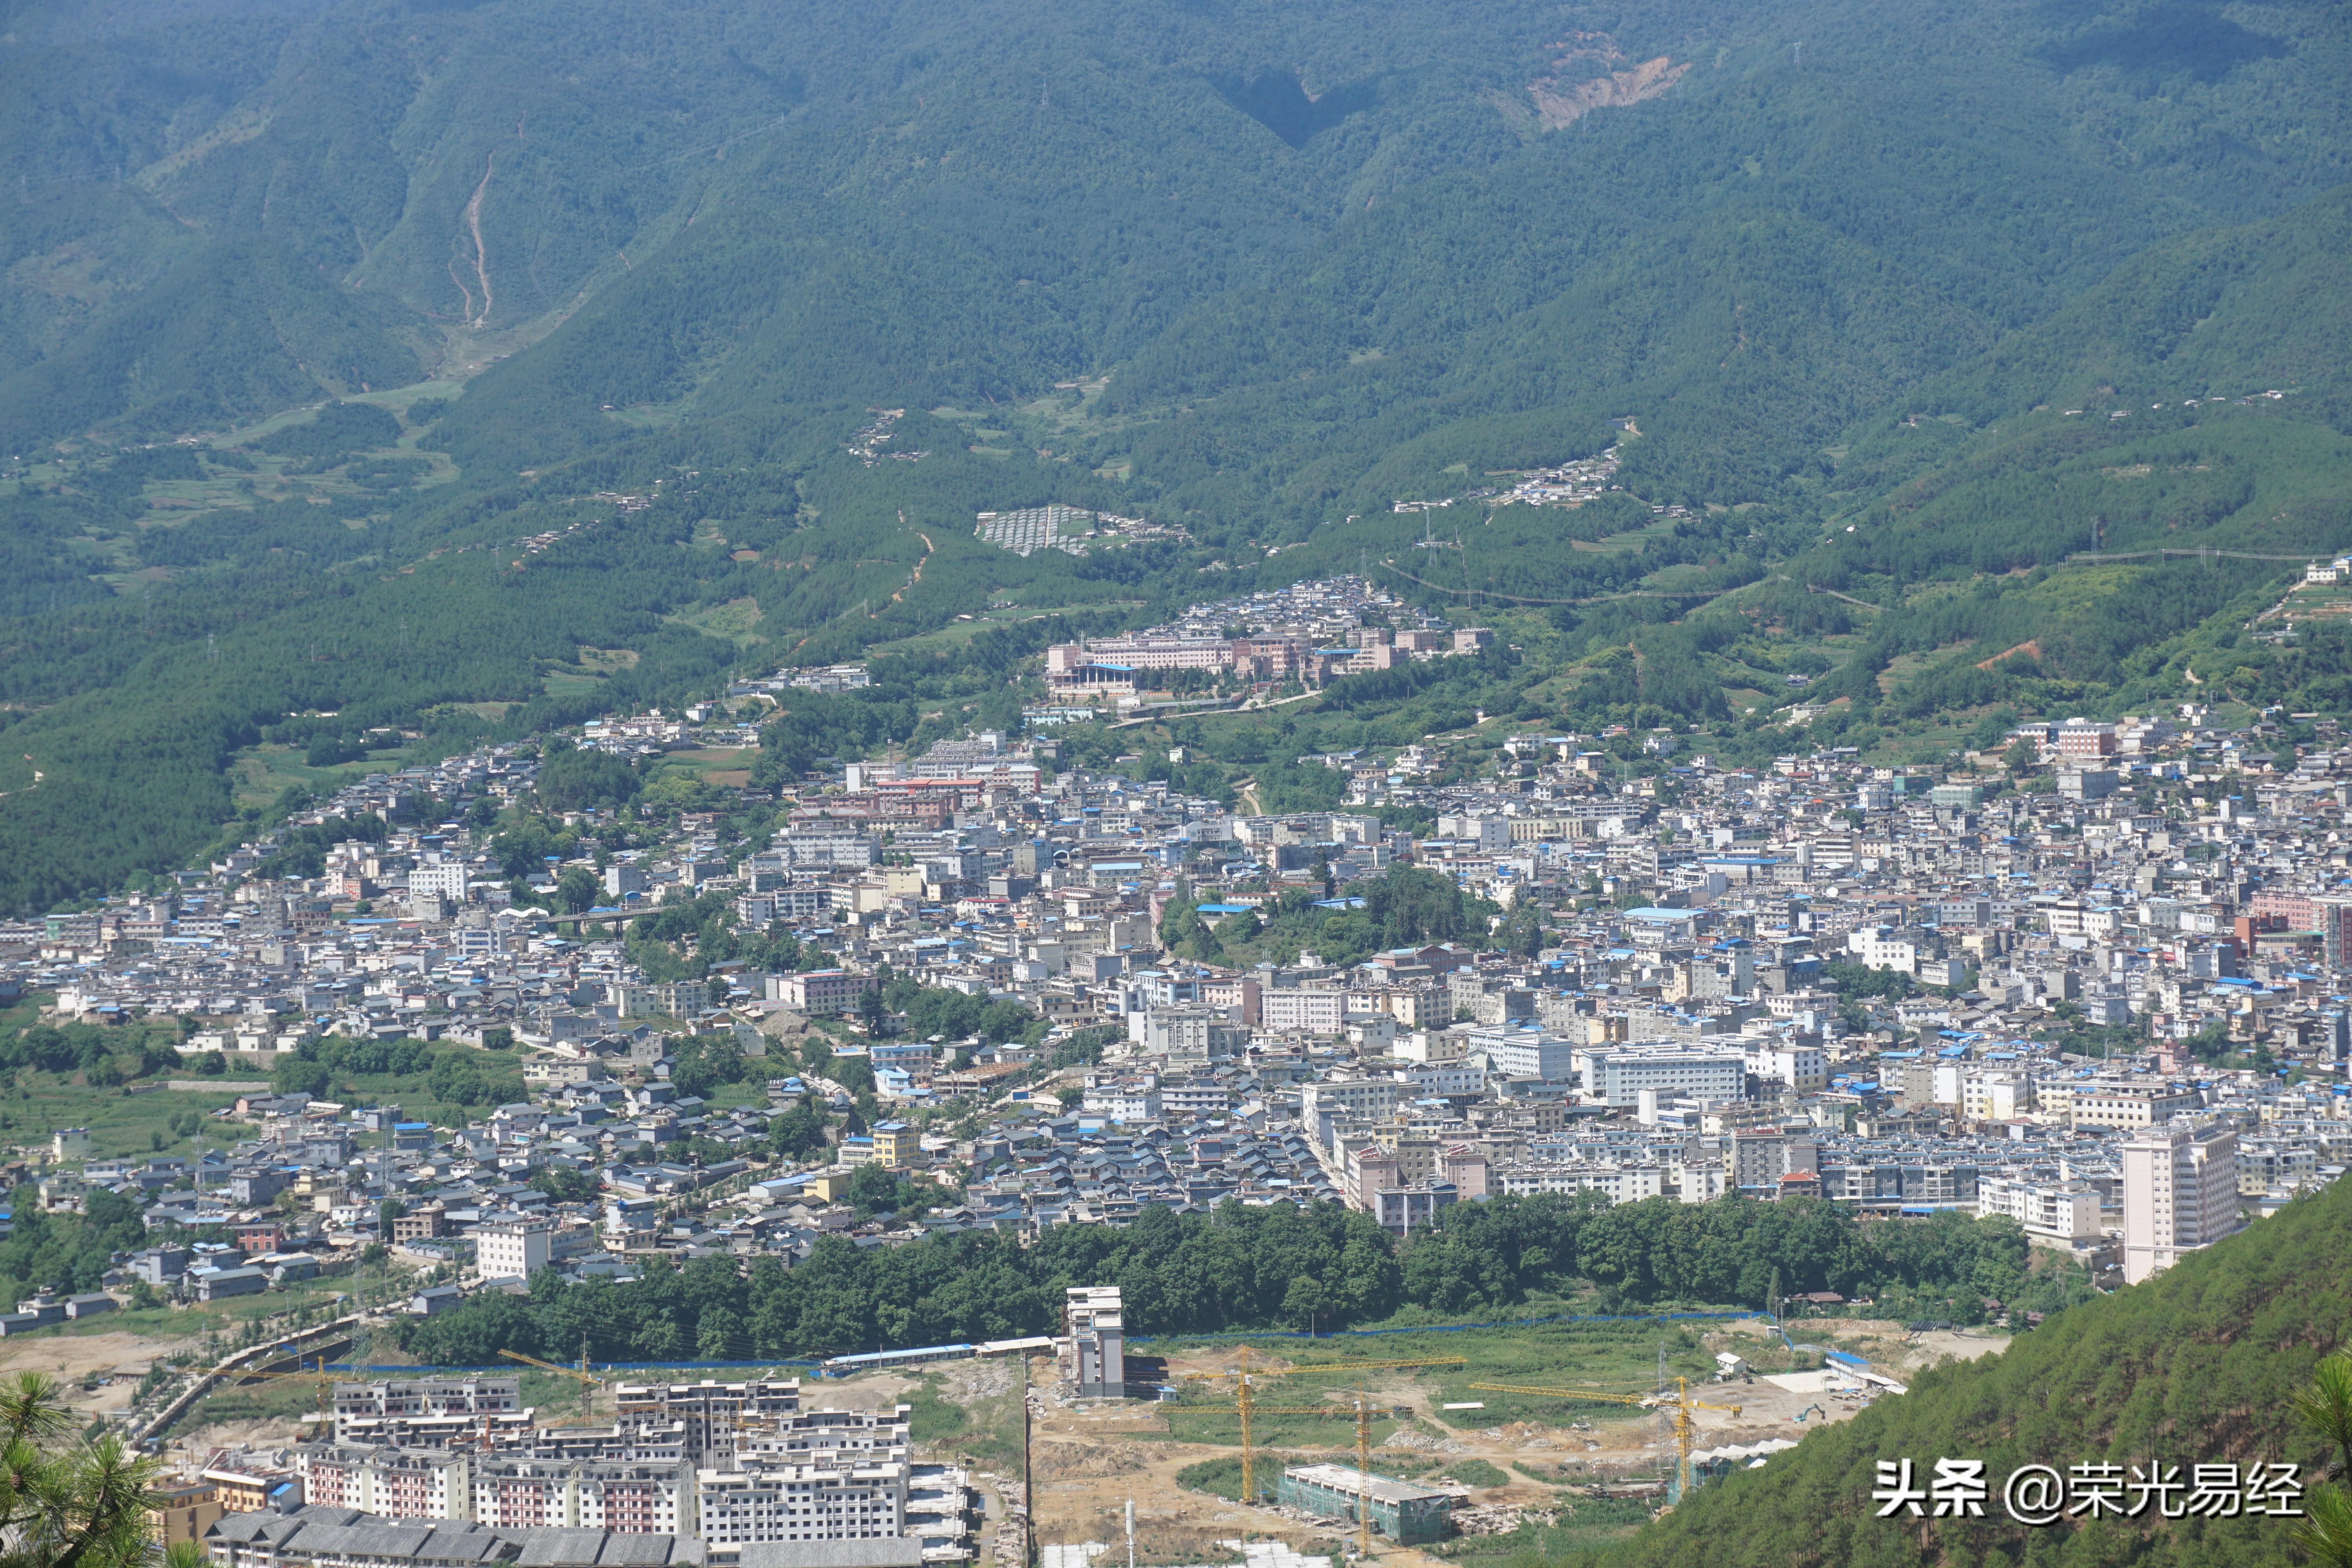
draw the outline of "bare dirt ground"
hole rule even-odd
[[[1285,1540],[1300,1549],[1351,1532],[1343,1521],[1321,1527],[1181,1488],[1176,1472],[1202,1459],[1239,1458],[1236,1447],[1171,1440],[1166,1419],[1146,1405],[1071,1405],[1041,1399],[1033,1437],[1039,1542],[1106,1542],[1123,1553],[1124,1504],[1135,1501],[1139,1562],[1214,1563],[1234,1556],[1216,1543],[1240,1538]],[[1482,1460],[1507,1475],[1506,1486],[1465,1489],[1475,1507],[1551,1508],[1561,1486],[1658,1477],[1675,1454],[1671,1413],[1626,1410],[1557,1426],[1518,1423],[1485,1426],[1479,1412],[1439,1409],[1437,1394],[1402,1373],[1367,1386],[1381,1406],[1412,1408],[1411,1421],[1382,1420],[1373,1431],[1372,1469],[1407,1460]],[[1697,1448],[1793,1438],[1854,1415],[1885,1393],[1796,1393],[1759,1380],[1692,1384],[1692,1399],[1722,1408],[1694,1411]],[[1965,1331],[1909,1336],[1899,1323],[1864,1320],[1810,1320],[1790,1328],[1793,1340],[1848,1350],[1897,1381],[1946,1358],[1973,1359],[2005,1348],[2006,1336]],[[1707,1350],[1735,1350],[1769,1371],[1789,1363],[1780,1336],[1763,1322],[1737,1322],[1705,1336]],[[1353,1466],[1355,1433],[1346,1421],[1336,1421],[1321,1452],[1260,1450],[1260,1484],[1284,1464],[1319,1459]],[[1237,1358],[1232,1350],[1171,1354],[1168,1369],[1171,1380],[1212,1379],[1225,1384]],[[1398,1564],[1441,1568],[1439,1561],[1374,1539],[1375,1553]],[[1449,1479],[1443,1466],[1414,1479],[1441,1486]],[[1272,1373],[1283,1363],[1269,1356],[1257,1363]]]
[[[156,1339],[127,1332],[105,1332],[84,1335],[46,1335],[38,1339],[0,1340],[0,1374],[37,1370],[65,1381],[67,1405],[91,1416],[119,1416],[127,1412],[132,1394],[154,1360],[199,1346],[201,1335],[179,1339]],[[96,1373],[111,1379],[92,1389],[83,1389],[82,1383]]]

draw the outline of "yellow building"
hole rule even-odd
[[[890,1170],[908,1169],[922,1163],[919,1131],[909,1124],[895,1121],[883,1121],[873,1128],[873,1163]]]
[[[215,1469],[203,1472],[200,1480],[215,1488],[221,1513],[236,1513],[258,1511],[267,1508],[271,1489],[289,1481],[289,1477],[279,1474]]]
[[[166,1550],[178,1542],[200,1542],[205,1530],[226,1513],[216,1483],[202,1479],[173,1486],[161,1486],[153,1493],[154,1501],[150,1512],[156,1544]]]

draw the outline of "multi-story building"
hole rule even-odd
[[[1472,1031],[1468,1047],[1473,1053],[1483,1053],[1490,1070],[1498,1077],[1538,1079],[1546,1083],[1568,1083],[1576,1081],[1575,1058],[1580,1048],[1572,1042],[1538,1029],[1495,1028]]]
[[[2179,1119],[2146,1130],[2121,1145],[2126,1282],[2137,1284],[2167,1268],[2187,1253],[2207,1247],[2240,1228],[2235,1132],[2226,1129],[2199,1130],[2193,1123]]]
[[[1585,1091],[1614,1109],[1638,1107],[1643,1089],[1654,1090],[1664,1096],[1735,1100],[1744,1096],[1746,1070],[1743,1056],[1699,1051],[1636,1049],[1584,1052],[1592,1079],[1584,1085]]]
[[[732,1454],[745,1423],[760,1423],[800,1409],[800,1383],[796,1380],[754,1380],[732,1384],[706,1380],[693,1384],[624,1384],[615,1391],[619,1425],[626,1428],[664,1427],[682,1420],[690,1450],[707,1461],[711,1456]]]
[[[2095,1127],[2129,1131],[2159,1126],[2175,1117],[2195,1111],[2202,1103],[2194,1089],[2168,1088],[2139,1088],[2095,1087],[2077,1085],[2072,1096],[2072,1121],[2076,1128]]]
[[[550,1264],[552,1257],[552,1227],[544,1222],[528,1220],[482,1225],[476,1231],[478,1273],[482,1279],[526,1279]]]
[[[1118,1287],[1071,1287],[1066,1290],[1065,1326],[1069,1348],[1066,1354],[1065,1372],[1081,1397],[1124,1397],[1127,1392],[1122,1296]]]
[[[459,1450],[371,1447],[327,1444],[303,1446],[295,1451],[297,1472],[302,1477],[304,1499],[309,1502],[359,1510],[394,1518],[418,1520],[453,1520],[472,1517],[472,1457]]]
[[[2032,1239],[2073,1250],[2095,1246],[2101,1237],[2099,1194],[2086,1182],[2077,1179],[2058,1181],[1986,1175],[1979,1181],[1977,1214],[1981,1217],[2002,1214],[2017,1221]]]
[[[908,1504],[908,1466],[899,1460],[854,1460],[835,1465],[782,1464],[741,1470],[701,1470],[697,1478],[699,1516],[697,1532],[708,1545],[718,1547],[765,1542],[831,1542],[893,1540],[903,1535]]]
[[[830,969],[768,977],[769,1000],[781,1002],[795,1012],[812,1015],[843,1014],[856,1009],[866,991],[878,989],[878,980],[872,974]]]
[[[378,1383],[337,1383],[331,1394],[338,1441],[341,1441],[345,1422],[364,1418],[473,1416],[530,1415],[520,1404],[520,1378],[493,1376],[464,1379],[394,1380]]]
[[[1259,998],[1260,1027],[1269,1031],[1335,1035],[1345,1027],[1348,996],[1347,992],[1300,988],[1265,990]]]

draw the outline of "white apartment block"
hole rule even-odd
[[[767,999],[782,1004],[791,1010],[809,1015],[846,1013],[858,1007],[865,992],[879,986],[874,975],[833,969],[767,977]]]
[[[563,1528],[608,1531],[627,1534],[693,1534],[696,1522],[696,1473],[689,1461],[667,1465],[584,1461],[562,1462],[516,1458],[477,1462],[472,1480],[473,1519],[495,1528]]]
[[[1127,1015],[1129,1037],[1139,1055],[1150,1058],[1165,1058],[1173,1062],[1200,1062],[1239,1055],[1247,1047],[1248,1029],[1207,1008],[1151,1008]]]
[[[887,1410],[800,1410],[762,1418],[757,1429],[746,1431],[740,1451],[744,1463],[752,1468],[782,1462],[810,1463],[817,1456],[863,1455],[879,1458],[906,1458],[910,1440],[911,1405],[900,1405]]]
[[[1381,1120],[1394,1113],[1403,1086],[1390,1079],[1341,1079],[1304,1085],[1301,1089],[1301,1121],[1311,1132],[1316,1127],[1319,1112],[1328,1110],[1340,1119]]]
[[[1918,947],[1913,941],[1899,935],[1892,927],[1856,928],[1848,936],[1848,953],[1864,968],[1914,974],[1920,955]]]
[[[2023,1072],[1992,1071],[1968,1074],[1961,1082],[1959,1108],[1963,1119],[1971,1121],[2007,1121],[2025,1117],[2036,1109],[2032,1080]]]
[[[2014,1219],[2031,1238],[2073,1250],[2095,1246],[2101,1237],[2099,1193],[2082,1180],[2042,1181],[1979,1174],[1977,1215],[1981,1218],[2001,1214]]]
[[[1557,1165],[1512,1167],[1492,1173],[1489,1182],[1501,1192],[1517,1196],[1544,1193],[1571,1194],[1582,1191],[1598,1191],[1608,1196],[1612,1205],[1634,1202],[1664,1194],[1667,1184],[1666,1172],[1657,1165],[1618,1166]]]
[[[1345,1028],[1348,997],[1347,992],[1301,989],[1276,989],[1265,991],[1260,997],[1260,1028],[1273,1032],[1300,1032],[1336,1036]]]
[[[483,1279],[527,1279],[551,1263],[552,1256],[552,1228],[540,1222],[516,1222],[485,1225],[477,1229],[477,1275]]]
[[[487,1377],[468,1379],[394,1380],[381,1383],[335,1384],[332,1392],[333,1411],[338,1424],[348,1418],[503,1415],[521,1411],[518,1377]]]
[[[1669,1097],[1735,1100],[1744,1097],[1746,1070],[1742,1056],[1669,1049],[1606,1053],[1588,1048],[1585,1055],[1591,1067],[1584,1089],[1614,1109],[1638,1107],[1643,1089],[1655,1089],[1662,1099]]]
[[[2178,1115],[2193,1112],[2202,1106],[2198,1093],[2188,1089],[2116,1088],[2077,1086],[2072,1097],[2072,1121],[2075,1127],[2091,1126],[2130,1131],[2158,1127]]]
[[[1485,1068],[1458,1061],[1412,1065],[1396,1071],[1396,1079],[1417,1095],[1440,1097],[1481,1094],[1486,1088],[1488,1073]]]
[[[1819,1093],[1827,1088],[1828,1079],[1826,1054],[1819,1047],[1772,1046],[1748,1047],[1744,1052],[1746,1070],[1759,1079],[1781,1083],[1793,1094]]]
[[[1547,1083],[1569,1083],[1577,1081],[1576,1059],[1581,1048],[1574,1042],[1534,1029],[1489,1029],[1474,1031],[1470,1037],[1470,1051],[1483,1054],[1491,1071],[1501,1078],[1536,1078]]]
[[[1073,1287],[1066,1289],[1065,1323],[1068,1348],[1065,1371],[1081,1396],[1123,1398],[1126,1387],[1122,1294],[1118,1287]]]
[[[348,1447],[340,1445],[305,1445],[295,1451],[296,1470],[302,1480],[304,1500],[310,1504],[352,1508],[388,1518],[428,1520],[466,1519],[471,1512],[471,1457],[460,1451]]]
[[[308,1501],[324,1506],[347,1507],[393,1519],[472,1521],[497,1528],[572,1528],[636,1534],[694,1534],[696,1473],[690,1461],[651,1463],[475,1455],[459,1449],[436,1450],[314,1444],[297,1448],[294,1459]]]
[[[691,1384],[655,1383],[620,1385],[615,1394],[618,1425],[634,1431],[684,1422],[688,1445],[698,1457],[734,1453],[744,1422],[754,1421],[766,1427],[800,1410],[800,1383],[796,1380],[752,1380],[733,1383],[706,1380]]]
[[[2240,1228],[2235,1132],[2222,1128],[2200,1132],[2192,1123],[2179,1120],[2147,1129],[2122,1145],[2126,1283],[2137,1284],[2168,1267],[2185,1254],[2208,1246]]]
[[[767,1542],[826,1542],[897,1539],[903,1533],[908,1499],[908,1468],[903,1462],[891,1460],[828,1466],[789,1464],[742,1471],[702,1470],[697,1476],[699,1509],[698,1534],[708,1546],[722,1546]]]

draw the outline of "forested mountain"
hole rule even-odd
[[[738,666],[846,657],[1009,597],[1072,626],[1143,623],[1216,585],[1370,565],[1426,602],[1504,616],[1528,659],[1448,699],[1464,713],[1732,723],[1770,746],[1781,668],[1826,665],[1815,735],[1883,745],[1929,721],[1978,726],[2013,708],[2137,700],[2219,663],[2239,694],[2317,698],[2352,662],[2222,646],[2288,567],[2238,562],[2057,569],[2070,551],[2221,543],[2276,553],[2352,546],[2343,384],[2352,19],[2327,4],[2016,0],[1891,11],[1833,0],[1308,5],[1023,0],[671,5],[144,1],[13,6],[0,41],[0,137],[18,187],[0,212],[0,908],[44,907],[187,853],[231,816],[224,768],[257,742],[307,744],[313,713],[447,738],[691,694]],[[1181,521],[1192,544],[1023,561],[972,539],[971,512],[1051,500]],[[1578,513],[1470,505],[1501,471],[1589,456],[1615,442],[1626,493]],[[1392,504],[1452,497],[1465,546],[1438,585],[1396,555],[1423,526]],[[1335,736],[1406,710],[1372,681],[1313,710]],[[853,452],[876,407],[907,411],[878,442]],[[490,548],[572,529],[545,554]],[[1565,602],[1667,587],[1675,601]]]
[[[2179,1467],[2179,1479],[2194,1480],[2193,1466],[2298,1464],[2306,1494],[2340,1466],[2327,1440],[2300,1425],[2288,1403],[2319,1361],[2343,1346],[2352,1289],[2341,1262],[2352,1242],[2352,1191],[2336,1186],[2311,1196],[2141,1285],[2061,1313],[1996,1357],[1922,1373],[1905,1394],[1814,1432],[1760,1468],[1709,1485],[1609,1559],[1613,1568],[1710,1562],[1727,1568],[1816,1563],[1870,1568],[1930,1563],[2170,1564],[2242,1568],[2302,1561],[2290,1538],[2298,1521],[2238,1504],[2221,1517],[2208,1504],[2195,1517],[2164,1518],[2150,1505],[2133,1517],[2074,1517],[2033,1530],[2005,1517],[2000,1485],[2018,1467],[2044,1463],[2067,1475],[2076,1466]],[[1924,1482],[1939,1458],[1982,1460],[1994,1489],[1982,1518],[1875,1518],[1878,1462],[1907,1458]],[[2169,1493],[2164,1506],[2185,1514],[2189,1495]]]

